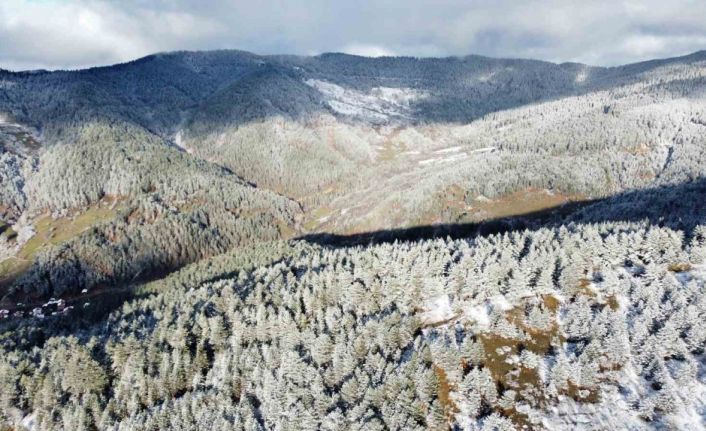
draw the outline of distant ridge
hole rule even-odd
[[[153,59],[200,55],[225,56],[236,55],[264,59],[293,59],[351,57],[373,62],[391,59],[416,60],[462,60],[477,59],[507,61],[523,61],[543,63],[557,65],[578,65],[606,69],[612,69],[643,65],[652,65],[683,61],[698,61],[706,58],[706,49],[683,55],[653,59],[613,66],[602,66],[570,61],[558,63],[546,60],[541,60],[524,57],[498,57],[475,54],[439,56],[387,56],[371,57],[341,52],[325,52],[314,55],[280,54],[257,54],[249,51],[237,49],[216,49],[214,50],[187,50],[161,51],[123,62],[72,69],[54,69],[18,70],[14,71],[0,67],[0,71],[16,73],[76,72],[86,70],[93,70],[126,65],[139,64]]]

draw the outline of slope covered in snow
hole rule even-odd
[[[612,68],[471,56],[445,59],[387,58],[371,59],[339,54],[310,57],[257,55],[236,51],[161,53],[122,65],[72,72],[0,73],[0,429],[163,429],[324,430],[703,429],[706,421],[706,76],[706,53]]]
[[[702,429],[706,420],[706,327],[706,298],[703,294],[706,229],[696,228],[692,241],[684,241],[682,232],[641,223],[601,223],[458,240],[435,240],[346,248],[320,247],[301,242],[250,247],[187,268],[141,289],[155,295],[132,301],[102,321],[67,335],[50,328],[63,317],[53,316],[13,326],[0,355],[1,391],[19,396],[0,399],[0,412],[10,423],[31,422],[38,430],[95,426],[102,429],[341,429],[427,429],[502,430],[525,429]],[[28,350],[36,330],[51,334],[40,349]],[[42,392],[28,391],[39,384]]]

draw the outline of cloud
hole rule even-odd
[[[355,55],[367,57],[374,57],[395,56],[396,54],[392,51],[382,46],[361,44],[353,43],[346,46],[340,49],[340,52]]]
[[[679,55],[706,48],[706,2],[699,0],[590,0],[579,2],[560,0],[362,0],[351,2],[324,0],[132,0],[1,0],[0,5],[0,67],[14,69],[43,68],[75,68],[126,61],[155,52],[182,49],[238,48],[264,54],[279,53],[306,54],[337,51],[369,56],[393,55],[436,56],[479,54],[500,57],[536,58],[552,61],[576,61],[602,65],[613,65],[660,57]]]
[[[93,1],[84,2],[72,1],[46,1],[4,0],[0,6],[0,67],[15,69],[34,68],[78,68],[126,61],[158,51],[179,49],[219,35],[224,29],[223,24],[213,19],[179,11],[140,9],[122,9],[120,3]]]

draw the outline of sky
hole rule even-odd
[[[328,0],[0,0],[0,68],[12,70],[45,69],[73,69],[124,62],[157,52],[179,50],[240,49],[260,54],[288,54],[313,55],[325,52],[343,52],[367,56],[400,55],[423,57],[477,54],[498,57],[533,58],[556,62],[572,61],[608,66],[686,54],[706,48],[706,0]]]

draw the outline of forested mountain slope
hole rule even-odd
[[[75,137],[69,142],[50,145],[28,160],[18,161],[17,156],[6,164],[8,174],[17,177],[8,184],[8,222],[13,224],[2,232],[6,258],[3,263],[3,304],[10,305],[31,298],[65,295],[164,273],[188,263],[255,241],[285,238],[291,235],[302,215],[297,203],[269,191],[255,188],[225,169],[194,158],[164,143],[162,139],[130,123],[90,122],[64,132]]]
[[[239,51],[161,53],[125,64],[77,71],[0,73],[0,138],[4,147],[0,166],[3,235],[0,236],[4,293],[26,291],[58,294],[157,272],[216,253],[247,240],[287,237],[296,233],[327,232],[345,234],[439,223],[472,223],[530,212],[623,192],[694,180],[704,175],[705,53],[614,68],[473,56],[446,59],[364,58],[334,53],[314,57],[260,56]],[[138,263],[123,263],[135,250],[151,250],[167,238],[152,237],[143,245],[132,232],[123,244],[113,234],[91,230],[98,223],[139,231],[176,222],[177,248],[168,248],[165,257],[141,256]],[[134,214],[154,213],[155,227]],[[93,246],[101,250],[98,271]]]
[[[321,231],[352,232],[440,222],[477,221],[506,213],[507,199],[517,193],[528,193],[528,200],[545,201],[547,206],[568,201],[604,197],[625,190],[691,180],[703,175],[706,106],[703,56],[695,56],[695,61],[593,71],[581,76],[585,84],[593,72],[596,81],[577,94],[484,115],[468,124],[428,122],[412,123],[389,112],[413,115],[417,90],[379,89],[365,93],[320,80],[313,83],[333,112],[296,119],[280,113],[274,118],[222,127],[214,122],[204,129],[191,122],[179,136],[179,142],[187,151],[228,167],[256,183],[291,196],[312,209],[308,226]],[[379,118],[367,118],[372,115],[384,116],[384,124],[374,125]],[[616,83],[612,88],[607,85],[610,76]],[[363,108],[375,107],[371,115]],[[483,99],[468,99],[483,104]]]
[[[0,360],[1,410],[7,419],[38,429],[225,429],[516,429],[522,426],[552,429],[643,429],[647,428],[698,429],[705,413],[704,350],[704,231],[700,227],[689,242],[678,231],[641,224],[603,223],[454,241],[434,240],[359,248],[330,249],[295,243],[290,250],[269,246],[247,252],[260,254],[256,268],[236,262],[239,251],[209,267],[226,274],[203,284],[193,284],[205,267],[179,272],[158,287],[156,296],[130,302],[101,323],[78,330],[54,316],[35,323],[21,322],[6,330]]]
[[[311,100],[321,99],[316,83],[327,83],[341,89],[363,94],[371,92],[382,102],[399,103],[405,91],[422,96],[410,101],[410,109],[404,116],[382,111],[385,116],[414,123],[445,122],[467,122],[492,112],[570,95],[608,89],[642,80],[645,75],[669,68],[689,67],[704,61],[706,53],[702,52],[685,57],[614,68],[601,68],[575,64],[558,64],[529,60],[506,60],[475,56],[439,59],[395,58],[389,57],[372,59],[341,54],[326,54],[314,57],[276,56],[261,56],[239,51],[215,51],[211,52],[182,52],[158,54],[120,65],[76,71],[39,71],[14,73],[0,70],[1,106],[4,113],[24,124],[50,129],[50,125],[62,125],[93,119],[129,120],[165,137],[183,122],[184,116],[199,108],[214,109],[208,99],[231,86],[239,87],[234,94],[243,97],[258,95],[246,117],[235,116],[238,112],[221,112],[220,116],[200,120],[233,122],[285,115],[290,118],[313,112],[337,112],[335,97],[325,97],[319,106],[292,99],[291,95],[306,88],[289,81],[277,87],[276,82],[290,80],[307,83]],[[365,110],[374,111],[376,106],[367,106]],[[285,107],[274,109],[278,105],[287,103]]]
[[[706,53],[611,68],[473,56],[441,59],[367,58],[331,53],[313,57],[263,56],[237,51],[160,53],[125,64],[77,71],[0,72],[0,429],[24,429],[469,429],[706,429],[706,382],[704,282],[706,278]]]

